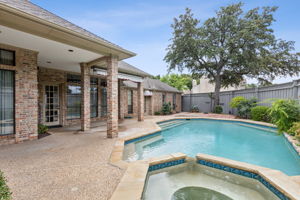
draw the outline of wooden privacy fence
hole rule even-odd
[[[269,86],[263,87],[238,90],[222,92],[220,94],[220,104],[223,109],[223,113],[230,114],[236,114],[234,109],[230,108],[229,104],[232,98],[238,96],[242,96],[249,99],[254,97],[258,99],[258,102],[264,102],[259,104],[267,105],[266,100],[275,98],[282,99],[299,99],[300,93],[300,79],[291,82]],[[189,112],[193,106],[197,106],[201,112],[212,112],[213,100],[211,97],[213,93],[198,93],[194,94],[186,94],[182,96],[182,111]]]

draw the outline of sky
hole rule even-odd
[[[170,26],[173,22],[173,19],[184,13],[186,7],[191,8],[195,16],[203,22],[210,17],[214,16],[216,11],[222,6],[228,5],[232,3],[241,2],[236,0],[142,0],[60,0],[30,0],[34,3],[102,37],[131,51],[138,55],[125,61],[153,75],[163,75],[167,73],[167,64],[163,60],[166,53],[166,49],[172,36],[172,30]],[[274,16],[276,20],[272,27],[277,37],[286,40],[295,41],[295,51],[300,52],[300,0],[244,0],[244,9],[247,10],[255,7],[272,6],[277,6],[279,7]],[[299,77],[279,77],[274,80],[274,83],[280,83],[290,81]],[[248,80],[251,84],[255,80]]]

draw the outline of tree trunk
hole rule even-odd
[[[220,94],[221,84],[221,80],[219,75],[218,74],[215,78],[215,90],[214,99],[214,103],[213,110],[215,110],[216,106],[220,104]]]

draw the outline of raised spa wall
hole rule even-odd
[[[136,161],[129,164],[127,169],[117,188],[113,194],[110,200],[117,200],[121,199],[126,200],[135,200],[142,199],[144,189],[147,178],[147,174],[154,171],[169,168],[183,164],[184,164],[189,160],[194,160],[197,164],[223,171],[256,180],[258,181],[281,200],[300,200],[300,185],[295,184],[290,178],[290,177],[279,171],[261,167],[249,164],[213,156],[202,154],[198,154],[195,159],[187,157],[184,153],[175,153],[174,154],[163,156],[158,158],[154,158],[146,160]]]
[[[178,165],[183,164],[188,160],[193,159],[188,157],[182,153],[175,153],[164,156],[131,162],[127,162],[123,160],[124,145],[126,144],[151,137],[161,130],[157,123],[173,120],[186,119],[186,118],[172,117],[168,119],[157,121],[154,129],[150,132],[146,132],[133,135],[122,138],[119,139],[116,143],[110,158],[110,163],[121,168],[127,168],[125,173],[118,186],[112,196],[110,200],[117,200],[121,199],[126,200],[137,200],[142,198],[144,188],[148,172],[150,172]],[[287,200],[300,200],[300,188],[299,177],[290,177],[280,171],[257,166],[250,164],[204,154],[198,154],[196,157],[196,162],[201,165],[214,168],[215,169],[222,170],[242,176],[257,180],[273,193],[280,199]],[[220,120],[250,123],[274,128],[274,125],[262,122],[256,122],[248,120],[234,119],[225,119],[213,118],[216,120]],[[287,139],[298,153],[300,156],[300,149],[291,138],[285,135]],[[207,119],[206,118],[195,118],[188,118],[190,119]]]

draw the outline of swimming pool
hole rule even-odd
[[[158,132],[149,137],[127,142],[124,149],[124,159],[130,161],[137,160],[169,154],[177,152],[182,152],[193,158],[198,153],[202,153],[231,159],[249,163],[261,166],[280,170],[289,175],[300,175],[300,158],[299,156],[283,135],[278,135],[274,129],[262,126],[234,121],[211,120],[205,119],[198,119],[196,120],[183,120],[179,126]]]

